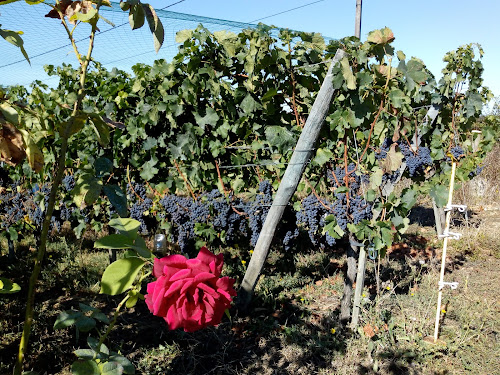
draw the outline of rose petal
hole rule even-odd
[[[219,288],[218,290],[217,288],[217,292],[221,295],[225,297],[228,301],[232,301],[232,298],[230,294],[224,290]]]
[[[183,304],[181,308],[182,317],[186,320],[191,319],[195,311],[195,305],[186,299]]]
[[[163,275],[164,271],[164,267],[168,266],[183,269],[181,268],[186,268],[186,261],[187,259],[183,256],[178,254],[174,254],[160,259],[156,258],[154,260],[153,271],[153,275],[158,278]]]
[[[166,310],[168,306],[168,301],[162,297],[165,292],[167,281],[165,277],[161,277],[156,281],[148,284],[147,289],[148,293],[147,297],[152,303],[148,303],[148,307],[153,314],[159,316],[163,316],[166,314]]]
[[[213,261],[215,260],[215,255],[206,248],[208,247],[203,246],[200,250],[196,258],[207,265],[208,265]]]
[[[178,280],[171,284],[166,291],[163,296],[165,298],[167,298],[180,291],[185,283],[185,281],[183,280]]]
[[[184,269],[177,271],[175,274],[170,277],[170,281],[173,282],[181,279],[185,279],[191,276],[191,275],[193,271],[190,269]]]
[[[226,276],[221,278],[217,280],[216,285],[216,287],[224,290],[228,292],[231,295],[236,297],[237,293],[234,289],[233,286],[235,282],[235,279],[230,278]]]
[[[176,306],[172,305],[168,310],[168,312],[165,318],[166,322],[168,323],[169,329],[174,330],[182,326],[182,320],[181,320],[177,310]]]
[[[213,315],[214,311],[214,310],[213,306],[209,303],[205,303],[204,306],[206,314],[206,315],[211,316]],[[208,297],[208,295],[205,296]]]
[[[187,262],[187,267],[188,267],[196,272],[210,272],[210,269],[208,265],[202,262],[198,259],[194,258],[195,259],[189,259]]]
[[[204,294],[204,299],[206,302],[207,303],[211,305],[212,307],[215,306],[216,302],[213,296],[207,293]]]
[[[194,277],[194,280],[199,283],[205,283],[211,281],[215,281],[217,278],[212,274],[208,272],[201,272]]]
[[[187,280],[181,280],[184,284],[181,289],[180,292],[181,295],[185,294],[189,288],[194,287],[198,284],[193,280],[195,279],[189,279]]]
[[[215,298],[217,295],[217,291],[206,284],[204,283],[200,283],[196,286],[201,289],[207,293],[208,293],[214,296]]]

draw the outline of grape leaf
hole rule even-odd
[[[385,44],[390,43],[395,40],[394,34],[393,34],[392,30],[387,27],[385,27],[385,28],[373,31],[368,34],[367,41],[371,43],[378,44]]]

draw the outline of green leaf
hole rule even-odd
[[[380,187],[382,183],[382,178],[384,173],[382,169],[378,168],[376,168],[374,172],[371,174],[370,179],[370,188],[375,190],[379,188],[377,187]]]
[[[314,159],[314,163],[320,166],[324,165],[324,164],[333,159],[333,152],[326,148],[318,148],[316,155]]]
[[[119,186],[115,185],[106,185],[102,188],[104,193],[108,198],[110,202],[115,209],[119,216],[124,217],[128,216],[127,200],[126,195]]]
[[[425,69],[425,66],[419,59],[413,58],[406,64],[407,70],[406,75],[412,79],[419,84],[426,82],[429,77],[429,76]]]
[[[385,28],[373,31],[368,34],[367,41],[371,43],[378,44],[384,44],[391,43],[395,38],[393,32],[387,27],[385,27]]]
[[[240,105],[245,114],[249,114],[254,112],[262,107],[252,96],[251,94],[247,94],[243,100],[242,101]]]
[[[98,311],[91,313],[91,317],[97,320],[106,324],[110,324],[110,321],[108,317],[103,313],[99,311]]]
[[[125,11],[129,11],[131,5],[128,1],[124,0],[122,0],[119,5],[120,5],[121,10]]]
[[[1,113],[8,122],[14,125],[19,125],[19,115],[15,108],[10,105],[6,102],[2,102],[4,103],[0,103],[0,111]]]
[[[401,198],[401,202],[403,207],[408,211],[412,209],[415,204],[417,200],[417,194],[415,190],[411,189],[407,189],[403,194]]]
[[[71,367],[71,371],[73,375],[100,375],[101,373],[97,364],[92,360],[78,360],[73,363]]]
[[[87,343],[90,348],[97,353],[102,354],[100,357],[103,358],[107,358],[109,355],[109,350],[107,346],[103,343],[98,348],[99,344],[99,340],[91,336],[90,336],[88,337],[87,338]]]
[[[91,312],[98,311],[98,309],[91,306],[83,303],[79,303],[79,309],[83,312]]]
[[[129,13],[129,22],[132,29],[133,30],[140,28],[144,25],[145,17],[145,13],[141,3],[131,6]]]
[[[18,292],[22,289],[21,288],[17,283],[15,283],[8,279],[0,277],[0,294],[10,294]]]
[[[159,171],[160,170],[154,166],[157,164],[157,161],[152,158],[151,159],[143,164],[141,173],[140,174],[141,178],[142,178],[147,181],[148,181],[154,177]]]
[[[31,64],[27,53],[25,49],[24,48],[24,44],[23,40],[20,35],[22,32],[18,32],[10,30],[0,28],[0,36],[2,37],[8,42],[12,44],[20,49],[23,55],[28,62],[30,64]]]
[[[20,131],[23,136],[25,146],[25,150],[29,165],[30,165],[31,169],[37,173],[41,172],[43,168],[44,164],[44,157],[42,152],[33,140],[29,132],[21,128]]]
[[[164,29],[162,23],[160,19],[157,15],[154,9],[151,5],[147,4],[143,4],[143,6],[148,24],[153,35],[155,51],[158,52],[162,45],[164,40]]]
[[[131,308],[135,306],[139,299],[137,292],[131,294],[127,301],[126,302],[126,306],[127,308]],[[131,291],[132,292],[131,290],[129,293],[129,295]]]
[[[339,194],[344,193],[350,192],[348,191],[351,190],[347,187],[345,186],[341,186],[335,189],[335,193]]]
[[[111,173],[113,169],[113,165],[112,161],[105,157],[98,157],[94,163],[94,167],[96,172],[96,176],[98,177],[102,177]]]
[[[404,222],[403,217],[399,215],[396,213],[392,218],[391,220],[395,227],[397,228],[404,224]]]
[[[69,131],[68,135],[70,136],[79,132],[84,126],[89,116],[87,113],[81,113],[81,112],[76,115],[75,116],[70,118],[67,122],[62,123],[62,125],[61,130],[62,130],[61,134],[66,131],[66,130],[69,125]]]
[[[392,245],[393,235],[391,230],[387,228],[381,228],[381,233],[383,242],[386,247],[390,247]]]
[[[448,187],[441,185],[437,185],[432,187],[429,193],[431,197],[435,200],[437,206],[439,207],[443,207],[447,204],[449,191]]]
[[[137,232],[140,227],[140,222],[134,219],[128,218],[116,218],[111,220],[108,224],[111,227],[117,230],[122,234],[127,236],[132,239],[135,239],[137,236]]]
[[[175,42],[181,44],[185,42],[187,40],[191,38],[193,34],[193,30],[181,30],[176,33]]]
[[[109,356],[109,362],[115,362],[120,364],[123,368],[123,373],[128,375],[132,375],[135,374],[135,369],[133,365],[126,357],[116,354]]]
[[[93,205],[101,194],[102,186],[102,181],[95,178],[94,178],[90,180],[89,187],[85,195],[84,202],[89,206]]]
[[[265,130],[266,139],[270,146],[277,147],[281,150],[285,151],[292,148],[296,145],[296,139],[294,134],[285,127],[279,126],[267,126]]]
[[[97,116],[90,116],[89,118],[94,127],[94,129],[97,135],[99,144],[104,147],[108,145],[110,141],[110,129],[109,125],[105,122],[101,116],[95,115]]]
[[[92,205],[99,196],[102,188],[102,181],[96,178],[91,171],[86,171],[79,176],[76,182],[74,190],[73,189],[74,194],[73,199],[77,207],[81,207],[84,202],[88,205]]]
[[[130,288],[133,284],[137,275],[146,262],[139,258],[124,258],[114,262],[107,267],[102,276],[100,293],[104,294],[113,295],[121,294]]]
[[[88,332],[93,329],[96,325],[96,321],[93,318],[85,316],[81,316],[76,320],[75,325],[79,331],[84,332]]]
[[[346,82],[347,88],[350,90],[355,90],[356,88],[356,79],[353,74],[349,65],[349,61],[348,61],[347,57],[343,57],[340,63],[341,63],[342,73]]]
[[[97,15],[97,11],[94,7],[90,6],[85,8],[86,12],[84,13],[80,11],[73,14],[70,18],[71,21],[77,20],[83,22],[89,22]]]
[[[66,328],[76,323],[77,319],[83,316],[82,312],[78,311],[62,311],[58,316],[54,324],[53,328],[56,329],[61,329]]]
[[[117,362],[107,362],[102,365],[101,370],[101,375],[119,375],[123,374],[124,370],[122,366]]]
[[[15,227],[12,226],[11,225],[7,231],[7,233],[11,241],[17,241],[18,239],[18,233]]]
[[[399,89],[392,89],[389,94],[389,98],[392,104],[395,108],[400,108],[405,104],[410,104],[410,98],[403,93],[404,92]]]
[[[214,126],[218,123],[219,117],[215,110],[210,107],[207,107],[205,116],[201,117],[198,112],[193,112],[195,119],[197,125],[204,129],[205,129],[206,124]]]
[[[112,234],[101,238],[95,242],[94,246],[95,248],[116,249],[126,249],[131,248],[135,245],[133,239],[126,235],[122,234]]]
[[[135,250],[139,256],[149,259],[154,258],[151,252],[147,247],[146,243],[142,237],[137,237],[134,244],[131,248]]]
[[[96,354],[96,353],[94,350],[90,349],[78,349],[73,352],[79,359],[84,360],[92,360]]]
[[[278,94],[277,88],[273,87],[267,91],[262,97],[261,99],[263,103],[264,102],[270,100],[270,99]]]

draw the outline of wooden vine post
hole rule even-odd
[[[295,192],[308,161],[311,156],[323,123],[328,113],[334,91],[333,84],[331,79],[333,66],[337,64],[346,54],[343,50],[337,50],[326,75],[298,141],[272,204],[267,215],[242,283],[239,293],[239,307],[243,310],[247,308],[268,254],[270,246],[278,224],[288,203]]]

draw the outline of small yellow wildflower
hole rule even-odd
[[[445,311],[447,310],[443,309],[441,311],[443,314],[447,312]]]
[[[245,260],[241,260],[241,263],[244,265],[246,265],[246,261]]]
[[[336,331],[335,328],[331,328],[330,332],[332,333],[330,334],[335,334]]]
[[[387,286],[386,289],[389,290],[392,288],[389,286]]]
[[[411,296],[414,296],[414,293],[411,293]]]
[[[255,252],[253,250],[249,250],[249,252],[251,255]]]
[[[303,298],[301,298],[300,301],[303,302],[306,300]]]
[[[367,296],[366,295],[364,292],[362,295],[363,298]]]

